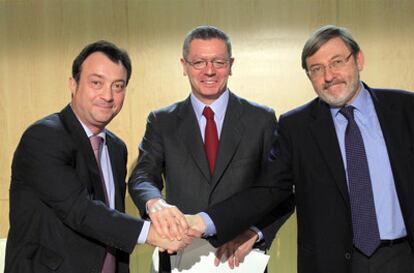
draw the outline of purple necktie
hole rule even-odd
[[[103,142],[103,138],[99,136],[95,135],[94,135],[90,137],[90,142],[92,146],[95,157],[98,167],[101,179],[103,189],[105,197],[105,202],[108,207],[109,207],[109,199],[101,167],[100,160]],[[107,247],[105,258],[101,273],[115,273],[116,271],[116,259],[114,255],[110,252],[111,248]]]
[[[345,145],[349,188],[353,229],[353,242],[356,248],[369,257],[373,254],[380,244],[380,237],[376,214],[372,188],[370,177],[368,164],[363,141],[359,128],[354,119],[354,106],[346,106],[340,110],[340,113],[347,118],[348,122],[345,134]]]
[[[214,119],[214,113],[211,109],[210,107],[205,107],[202,114],[204,115],[206,119],[206,123],[204,139],[204,146],[208,161],[211,175],[214,173],[216,159],[217,155],[218,143],[219,143],[217,130],[216,125]]]

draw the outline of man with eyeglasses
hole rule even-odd
[[[308,39],[302,52],[302,65],[318,96],[312,101],[281,116],[276,133],[276,138],[262,183],[206,210],[206,215],[198,215],[191,218],[192,225],[201,232],[214,233],[217,245],[231,239],[251,224],[255,222],[285,199],[295,195],[298,230],[298,273],[305,273],[407,273],[414,272],[414,174],[413,170],[414,158],[414,94],[405,91],[371,88],[360,80],[360,73],[364,65],[364,54],[349,32],[344,28],[328,25],[320,28]],[[207,214],[214,224],[209,224]]]
[[[183,230],[177,218],[182,219],[183,214],[193,214],[227,198],[257,182],[257,178],[262,171],[273,139],[276,122],[274,111],[268,107],[260,106],[237,96],[228,89],[227,84],[234,60],[232,56],[230,39],[223,31],[211,26],[200,26],[188,33],[184,41],[182,63],[184,75],[188,76],[191,88],[191,94],[187,99],[151,113],[148,118],[146,131],[139,148],[139,155],[136,166],[129,181],[129,193],[144,217],[149,217],[160,235],[172,238],[183,236]],[[233,256],[228,259],[230,267],[237,266],[244,256],[253,246],[265,249],[269,248],[277,230],[290,213],[290,200],[286,206],[274,212],[277,216],[274,222],[267,221],[251,223],[255,226],[245,228],[238,237],[218,250],[216,264],[221,256],[238,249],[243,254],[235,260]],[[161,252],[159,272],[168,272],[176,263],[166,254]],[[165,197],[160,193],[165,185]]]

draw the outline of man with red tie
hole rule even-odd
[[[228,78],[232,72],[233,59],[229,37],[223,31],[211,26],[200,26],[188,33],[183,43],[183,55],[181,62],[185,76],[188,76],[191,88],[191,95],[185,100],[153,112],[149,115],[145,135],[139,147],[139,155],[136,166],[129,181],[129,191],[133,200],[144,217],[149,217],[160,235],[172,238],[182,236],[182,227],[176,223],[175,216],[199,212],[216,203],[224,200],[255,183],[263,168],[272,142],[276,121],[273,109],[252,103],[233,94],[227,87]],[[265,220],[246,230],[236,239],[221,247],[216,256],[226,255],[229,249],[237,248],[246,254],[254,245],[265,250],[269,248],[277,230],[290,213],[288,201],[286,206],[275,212],[280,215],[279,219],[271,223]],[[161,255],[159,272],[170,272],[171,264],[170,258],[166,253]],[[232,267],[240,262],[231,257],[228,264]],[[166,191],[165,198],[161,192],[165,185]]]

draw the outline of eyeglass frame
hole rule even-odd
[[[204,60],[200,59],[192,62],[186,59],[183,60],[192,67],[197,70],[201,70],[205,69],[208,65],[210,62],[215,69],[220,69],[227,68],[228,66],[231,62],[232,58],[228,58],[230,59],[222,59]],[[197,65],[197,63],[202,64],[204,65],[201,67],[196,67]],[[218,66],[217,67],[218,62],[220,65]],[[223,65],[221,66],[220,62]]]
[[[334,71],[338,71],[342,69],[349,61],[350,57],[354,55],[353,51],[352,53],[351,51],[350,54],[346,57],[343,59],[335,59],[329,62],[328,65],[319,64],[312,66],[315,67],[321,68],[320,72],[316,72],[316,74],[311,72],[312,69],[307,69],[306,73],[310,76],[308,77],[314,78],[322,75],[326,73],[327,67],[332,70]]]

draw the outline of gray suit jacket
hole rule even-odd
[[[276,118],[273,110],[247,101],[230,93],[228,105],[221,134],[215,172],[211,177],[198,123],[189,97],[183,101],[153,112],[149,115],[145,135],[139,147],[139,155],[136,166],[129,181],[129,193],[143,216],[147,216],[145,205],[149,199],[161,197],[161,190],[166,186],[166,199],[168,203],[175,205],[184,213],[189,214],[197,213],[206,209],[210,206],[224,200],[256,183],[266,160],[274,137],[273,133],[276,125]],[[254,223],[263,231],[265,243],[261,248],[269,248],[277,230],[290,214],[292,209],[291,202],[287,202],[286,206],[279,209],[274,213],[280,216],[276,221],[270,222],[265,220],[260,223]]]

